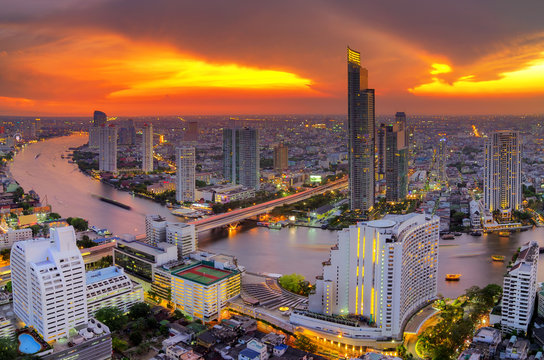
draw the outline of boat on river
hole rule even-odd
[[[97,198],[101,201],[117,206],[122,208],[126,210],[130,210],[132,209],[131,206],[124,204],[112,199],[98,195],[93,195],[93,197]]]
[[[459,281],[461,276],[461,274],[446,274],[445,280],[448,281]]]
[[[510,236],[510,232],[508,231],[499,231],[499,234],[498,232],[499,237],[508,237]]]
[[[492,255],[491,257],[493,261],[500,261],[500,262],[504,261],[505,257],[506,256],[500,255]]]

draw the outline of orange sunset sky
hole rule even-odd
[[[379,115],[402,111],[412,114],[441,114],[544,113],[544,1],[464,0],[373,1],[361,0],[192,1],[182,0],[0,0],[0,115],[90,115],[95,108],[113,115],[227,114],[346,113],[346,45],[361,51],[363,65],[369,69],[369,85],[377,90],[376,109]]]

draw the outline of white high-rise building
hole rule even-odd
[[[510,332],[514,330],[525,334],[532,317],[537,289],[537,276],[539,252],[539,246],[536,241],[532,241],[522,246],[515,263],[508,271],[504,278],[503,287],[502,310],[501,327],[503,332]]]
[[[515,131],[496,131],[490,135],[485,144],[484,190],[484,203],[487,209],[493,212],[497,209],[503,218],[509,218],[513,210],[518,210],[521,204],[522,200],[521,169],[521,144],[519,132]]]
[[[224,178],[234,184],[240,184],[258,190],[260,186],[260,158],[259,133],[257,129],[246,127],[223,128],[223,172]]]
[[[146,230],[146,243],[155,246],[159,243],[166,242],[166,230],[167,222],[165,218],[158,215],[147,215],[145,220]]]
[[[154,168],[153,165],[153,127],[151,123],[145,123],[143,128],[142,151],[142,171],[147,173],[148,172],[152,172]]]
[[[99,170],[109,172],[117,172],[117,128],[113,125],[101,125],[99,132]]]
[[[314,294],[310,295],[308,312],[293,311],[290,322],[319,332],[321,328],[330,330],[324,336],[342,336],[350,338],[369,339],[402,338],[404,326],[411,315],[436,297],[437,291],[437,276],[439,229],[439,217],[414,213],[407,215],[388,215],[383,219],[353,225],[339,233],[338,242],[331,250],[330,259],[323,263],[323,275],[317,278]],[[349,315],[361,315],[367,323],[336,322],[337,315]]]
[[[81,253],[77,247],[75,233],[73,227],[52,228],[50,232],[51,238],[21,241],[14,244],[11,251],[11,274],[13,290],[13,306],[15,314],[28,326],[33,326],[47,342],[68,337],[70,329],[88,323],[86,291],[85,268]]]
[[[196,251],[196,241],[195,226],[191,224],[183,223],[176,223],[168,222],[166,229],[166,241],[167,243],[176,245],[178,249],[178,257],[186,255],[192,252]]]
[[[176,200],[179,202],[191,202],[195,200],[195,147],[185,146],[176,148],[176,164],[177,168],[176,175]]]

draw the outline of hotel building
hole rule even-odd
[[[136,303],[144,301],[144,292],[141,285],[132,281],[124,272],[123,269],[113,266],[110,267],[86,272],[87,301],[87,305],[89,317],[93,317],[98,310],[105,307],[116,307],[120,309],[125,313],[129,311],[130,307]]]
[[[496,131],[490,135],[485,144],[484,188],[484,203],[487,209],[493,213],[496,209],[503,218],[510,218],[512,210],[518,210],[521,204],[522,200],[521,169],[521,144],[519,132],[515,131]]]
[[[539,244],[535,241],[531,241],[521,247],[519,254],[514,264],[508,271],[504,278],[503,287],[502,310],[501,327],[504,334],[515,330],[519,333],[526,333],[533,313],[537,289],[537,276],[539,252]]]
[[[223,129],[223,170],[224,178],[234,184],[240,184],[250,188],[259,189],[260,185],[260,154],[258,130],[253,128],[245,127],[236,127],[232,128],[227,128]]]
[[[13,305],[15,314],[28,326],[34,327],[43,338],[48,342],[69,336],[69,330],[77,326],[86,324],[88,320],[84,264],[81,253],[77,247],[75,233],[72,226],[56,228],[50,230],[50,238],[21,241],[14,244],[11,251],[11,274],[13,290]]]
[[[338,242],[331,250],[330,259],[323,263],[323,275],[317,278],[314,294],[310,295],[308,311],[294,311],[290,319],[293,324],[301,326],[325,337],[342,337],[350,339],[352,346],[362,340],[402,339],[404,326],[411,315],[437,297],[437,279],[439,224],[439,217],[413,213],[408,215],[387,215],[384,219],[360,223],[353,225],[339,233]]]

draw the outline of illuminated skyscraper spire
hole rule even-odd
[[[349,48],[347,49],[348,71],[348,144],[350,205],[351,209],[369,210],[374,204],[374,174],[375,130],[374,89],[368,89],[368,70],[360,66],[360,53]]]

